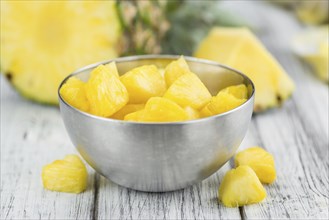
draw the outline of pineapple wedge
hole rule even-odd
[[[257,203],[263,200],[266,196],[266,192],[254,171],[248,166],[242,165],[235,169],[228,171],[224,177],[221,183],[218,191],[219,199],[225,206],[230,207],[236,207],[250,204]]]
[[[238,167],[241,165],[246,165],[252,168],[255,172],[262,183],[272,183],[275,181],[276,177],[276,172],[274,163],[274,159],[272,155],[263,149],[259,147],[252,147],[238,153],[235,157],[235,166]]]
[[[127,114],[129,114],[143,109],[145,105],[143,104],[128,104],[126,105],[117,112],[111,116],[111,118],[121,120],[123,120]]]
[[[87,188],[87,184],[88,174],[85,166],[78,156],[74,155],[68,155],[62,160],[57,160],[43,167],[42,174],[42,179],[44,188],[54,191],[74,193],[79,193],[83,191]]]
[[[125,116],[125,120],[128,120],[144,122],[174,122],[188,120],[189,118],[187,112],[177,104],[174,102],[168,99],[160,97],[154,97],[149,99],[145,106],[145,109],[129,114]]]
[[[188,65],[185,60],[183,56],[181,56],[177,61],[173,61],[169,64],[166,66],[164,75],[167,86],[170,87],[175,80],[181,76],[190,72]]]
[[[184,74],[177,79],[168,89],[164,95],[164,98],[170,99],[178,104],[183,107],[189,106],[195,109],[199,110],[208,103],[211,99],[211,95],[208,90],[198,77],[194,74]]]
[[[60,93],[64,100],[74,107],[80,110],[87,112],[89,109],[89,104],[86,97],[85,84],[84,82],[79,79],[75,77],[70,77],[67,81],[62,87],[60,91]]]
[[[128,103],[129,97],[128,93],[125,87],[121,82],[117,75],[117,70],[115,65],[109,66],[100,65],[91,72],[90,77],[87,83],[86,88],[86,93],[90,106],[90,113],[99,116],[108,117],[115,113]]]
[[[121,82],[125,85],[129,93],[129,104],[141,104],[146,103],[149,98],[153,97],[162,96],[166,90],[166,86],[165,81],[158,69],[155,65],[143,65],[145,66],[138,67],[131,70],[120,77]]]
[[[255,36],[246,28],[231,28],[217,27],[212,29],[208,35],[200,44],[198,48],[195,52],[194,56],[207,59],[213,60],[237,69],[249,76],[254,83],[256,88],[254,111],[258,112],[266,110],[266,109],[278,106],[290,97],[293,92],[295,87],[293,82],[280,65]]]

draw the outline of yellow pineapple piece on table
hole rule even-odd
[[[124,84],[128,91],[129,95],[129,104],[141,104],[146,103],[149,98],[162,96],[166,90],[166,86],[165,81],[158,69],[155,65],[145,65],[133,69],[129,71],[120,77],[121,82]]]
[[[211,99],[211,95],[208,90],[199,78],[194,74],[184,74],[177,79],[168,89],[164,95],[164,98],[170,99],[178,104],[183,107],[189,106],[193,108],[198,110],[208,103]]]
[[[246,100],[247,99],[239,99],[232,95],[226,92],[220,91],[214,98],[213,96],[211,100],[200,112],[200,113],[202,117],[206,117],[223,113],[233,109],[243,104]]]
[[[195,109],[189,106],[185,107],[184,109],[186,112],[188,116],[188,119],[191,120],[197,119],[200,118],[200,114],[199,111],[198,111]]]
[[[276,177],[276,172],[274,163],[274,159],[272,155],[263,149],[259,147],[252,147],[238,153],[235,157],[235,166],[237,167],[241,165],[246,165],[252,168],[255,172],[262,183],[272,183],[275,181]]]
[[[263,186],[259,180],[255,172],[248,166],[243,166],[231,170],[227,172],[223,179],[221,183],[218,191],[219,199],[225,206],[230,207],[236,207],[256,203],[261,202],[266,196],[266,192]]]
[[[123,120],[127,114],[129,114],[143,109],[145,105],[143,104],[128,104],[125,106],[117,112],[111,116],[111,118],[121,120]]]
[[[74,155],[68,155],[62,160],[57,160],[43,167],[42,174],[42,179],[44,188],[54,191],[74,193],[79,193],[85,190],[87,187],[88,174],[85,166],[78,156]]]
[[[166,66],[164,75],[166,83],[168,87],[178,78],[183,75],[186,74],[190,73],[190,70],[183,56],[181,56],[178,60],[174,61],[173,61]]]
[[[87,83],[86,88],[87,99],[88,99],[90,106],[90,113],[99,116],[108,117],[115,113],[128,103],[129,97],[127,90],[120,80],[117,76],[117,71],[115,66],[111,68],[114,71],[110,71],[110,68],[103,65],[100,65],[91,72],[90,77]]]
[[[125,116],[125,120],[128,120],[144,122],[174,122],[188,120],[188,116],[186,111],[184,109],[174,102],[168,99],[160,97],[154,97],[149,99],[145,106],[144,110],[143,110],[129,114]]]
[[[79,79],[75,77],[70,77],[65,83],[62,87],[60,91],[60,94],[67,103],[80,110],[84,111],[88,111],[89,109],[89,104],[87,98],[86,99],[85,83]]]
[[[223,92],[230,94],[239,99],[248,99],[248,91],[247,87],[243,84],[239,84],[241,85],[230,86],[220,91]]]

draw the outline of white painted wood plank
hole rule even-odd
[[[97,218],[102,219],[116,218],[123,219],[240,219],[239,209],[235,208],[225,208],[217,201],[217,192],[220,181],[227,170],[231,168],[228,162],[220,171],[201,183],[179,191],[163,193],[148,193],[131,190],[121,187],[103,178],[100,179],[100,189],[104,189],[98,195],[98,211]]]
[[[44,165],[75,151],[67,135],[60,117],[58,108],[40,105],[29,102],[22,99],[8,87],[1,76],[1,210],[0,219],[73,219],[71,218],[87,219],[91,217],[93,205],[93,179],[91,178],[89,182],[89,189],[84,193],[79,195],[53,192],[44,190],[42,186],[41,175],[41,170]]]

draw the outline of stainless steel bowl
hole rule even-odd
[[[183,122],[163,123],[148,123],[130,122],[98,117],[81,111],[71,106],[59,95],[60,109],[67,131],[72,141],[81,155],[96,171],[118,184],[133,189],[144,191],[159,192],[177,190],[201,181],[214,173],[233,156],[246,134],[253,110],[254,92],[254,86],[250,79],[237,71],[214,62],[190,57],[185,57],[192,71],[197,74],[213,95],[221,89],[227,86],[243,83],[249,88],[249,99],[242,105],[232,110],[216,116]],[[115,60],[121,74],[134,67],[147,64],[156,64],[161,67],[178,58],[178,56],[164,55],[148,55],[119,58]],[[78,70],[66,78],[59,87],[59,90],[67,79],[74,76],[86,81],[91,70],[100,64],[105,64],[112,61],[107,61],[88,66]]]

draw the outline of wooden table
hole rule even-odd
[[[143,193],[121,187],[98,175],[89,167],[89,182],[87,191],[78,195],[47,191],[43,189],[41,179],[42,166],[56,159],[62,158],[67,154],[76,152],[69,139],[57,108],[34,104],[19,97],[2,77],[1,80],[1,219],[164,219],[270,219],[296,218],[303,219],[328,219],[329,194],[328,183],[328,86],[315,78],[309,67],[291,53],[291,37],[302,28],[292,15],[281,9],[269,6],[259,1],[225,2],[226,7],[232,8],[253,25],[256,29],[260,38],[293,78],[296,83],[297,88],[292,98],[281,109],[277,109],[261,114],[254,115],[250,128],[239,150],[255,145],[262,146],[274,155],[278,174],[277,182],[269,186],[265,186],[268,196],[262,203],[238,208],[226,208],[217,202],[217,189],[226,171],[231,168],[231,163],[227,164],[215,174],[201,183],[180,191],[165,193]]]

